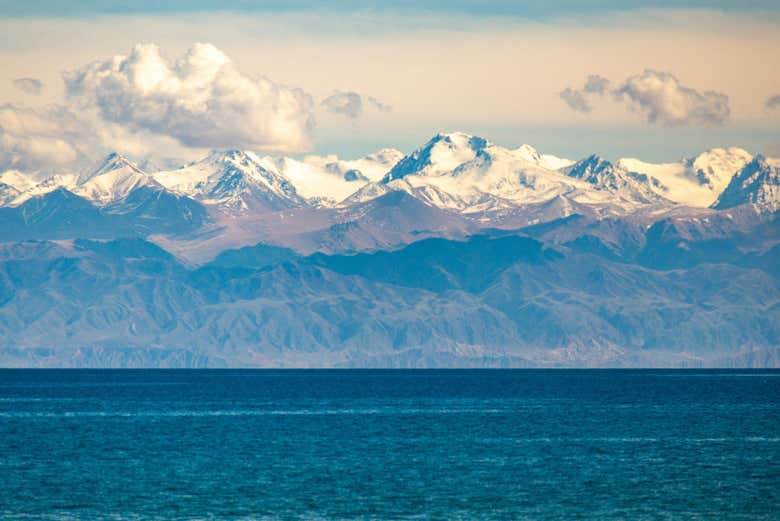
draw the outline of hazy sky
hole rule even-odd
[[[609,157],[636,156],[651,160],[672,160],[716,146],[739,145],[751,151],[780,155],[780,101],[771,102],[780,92],[780,8],[777,1],[711,1],[664,1],[647,8],[648,2],[568,0],[536,2],[416,1],[374,2],[254,2],[239,1],[110,2],[0,1],[0,101],[0,158],[27,156],[39,168],[53,161],[66,166],[113,147],[137,158],[149,156],[194,158],[210,147],[238,147],[298,154],[312,152],[352,156],[390,145],[408,151],[439,131],[464,130],[508,146],[530,143],[543,152],[576,158],[595,151]]]

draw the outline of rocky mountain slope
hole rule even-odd
[[[426,239],[398,250],[354,255],[315,255],[306,257],[267,248],[221,258],[197,269],[187,268],[162,249],[140,239],[103,242],[27,243],[26,247],[46,254],[0,259],[0,359],[3,365],[70,366],[183,366],[194,360],[214,366],[342,366],[359,367],[496,366],[587,367],[744,365],[777,365],[780,336],[780,248],[754,253],[698,242],[690,245],[703,253],[672,269],[655,262],[668,243],[649,230],[638,253],[628,255],[591,241],[574,241],[565,246],[549,244],[520,233],[472,237],[464,241]],[[712,262],[712,250],[731,253]]]

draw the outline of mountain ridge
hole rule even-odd
[[[483,228],[521,228],[577,214],[598,220],[620,218],[650,225],[665,218],[714,219],[719,212],[727,216],[737,213],[757,222],[776,209],[771,183],[746,184],[727,209],[726,202],[690,206],[678,198],[680,186],[693,182],[709,199],[715,186],[728,178],[730,184],[755,159],[741,148],[714,149],[674,164],[655,165],[628,160],[610,162],[594,154],[576,161],[543,154],[528,144],[508,149],[466,132],[439,133],[407,155],[390,148],[351,161],[332,156],[308,156],[302,159],[269,156],[238,149],[217,150],[178,169],[148,172],[123,155],[112,153],[86,175],[51,177],[39,183],[22,172],[10,171],[0,174],[0,215],[8,225],[0,233],[0,241],[35,239],[87,239],[126,235],[147,237],[195,263],[205,262],[225,249],[267,243],[305,253],[390,248],[429,236],[459,237]],[[25,215],[40,215],[40,208],[57,209],[60,215],[48,230],[42,225],[31,226]],[[401,191],[420,203],[388,196]],[[95,225],[90,227],[78,213],[93,215]],[[53,194],[62,189],[80,200]],[[67,216],[67,205],[72,205],[74,216]],[[726,170],[741,165],[740,169],[730,174]]]
[[[146,172],[135,163],[117,153],[110,153],[98,167],[86,175],[60,175],[37,182],[22,172],[10,171],[0,174],[1,206],[14,206],[33,196],[42,194],[61,186],[98,204],[105,204],[123,197],[139,185],[159,187],[233,212],[275,210],[296,206],[342,206],[383,193],[384,189],[369,187],[374,183],[418,195],[431,204],[468,213],[482,212],[490,208],[502,209],[547,200],[572,190],[561,188],[545,192],[532,190],[533,186],[562,184],[561,173],[578,180],[585,180],[593,190],[580,185],[576,200],[595,205],[609,205],[610,201],[594,192],[605,191],[624,202],[622,212],[629,212],[640,206],[657,203],[661,200],[693,207],[712,207],[735,174],[754,158],[740,148],[715,148],[677,163],[653,164],[634,159],[621,159],[609,162],[607,180],[602,169],[590,177],[575,172],[575,166],[587,163],[594,155],[575,161],[544,154],[527,144],[514,149],[500,147],[481,137],[461,132],[439,133],[417,149],[405,155],[393,149],[385,149],[356,160],[342,160],[335,156],[308,156],[301,160],[278,156],[260,156],[253,152],[236,150],[214,151],[205,158],[173,170]],[[481,181],[476,178],[479,169],[485,173]],[[490,205],[484,201],[491,197],[496,198]],[[680,196],[681,191],[690,192],[691,196]],[[485,179],[495,177],[492,184]]]
[[[684,267],[641,266],[580,245],[555,245],[517,232],[498,237],[478,235],[456,240],[433,238],[374,254],[300,256],[278,249],[244,253],[190,269],[161,249],[143,240],[75,241],[69,245],[30,243],[19,248],[50,252],[45,256],[14,253],[14,259],[0,259],[0,365],[149,367],[165,363],[180,367],[195,363],[227,367],[438,367],[491,367],[506,359],[522,360],[524,367],[660,367],[761,366],[780,362],[774,355],[780,334],[780,275],[775,268],[779,248],[759,254],[745,252],[713,262],[705,256],[692,257]],[[648,231],[645,248],[666,248]]]

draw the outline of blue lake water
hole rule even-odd
[[[182,371],[0,370],[0,519],[726,519],[780,519],[780,371],[522,371]]]

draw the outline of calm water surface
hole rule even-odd
[[[0,370],[0,519],[720,519],[780,519],[780,372],[756,371],[96,371]]]

